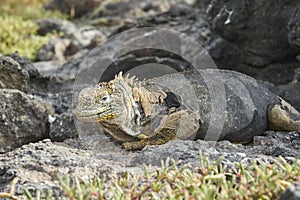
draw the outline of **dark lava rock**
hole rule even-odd
[[[258,72],[255,76],[257,78],[261,80],[266,80],[278,86],[288,84],[292,82],[295,77],[295,69],[300,66],[298,62],[290,62],[288,63],[275,63],[268,65],[261,70],[261,73]]]
[[[24,57],[20,57],[18,53],[13,53],[15,54],[10,55],[12,59],[13,58],[16,62],[18,62],[21,67],[28,72],[30,80],[30,81],[35,78],[39,76],[39,74],[38,70],[37,70],[29,59],[30,58]]]
[[[296,8],[289,22],[288,27],[288,39],[289,43],[291,46],[299,49],[300,47],[300,6],[297,7],[299,8]]]
[[[22,57],[17,54],[19,53],[15,53],[10,56],[20,65],[20,66],[23,70],[27,71],[28,75],[29,73],[29,78],[27,86],[27,93],[33,94],[41,92],[47,92],[47,87],[49,79],[50,78],[46,76],[42,76],[32,62],[26,57]]]
[[[91,11],[99,5],[100,5],[102,1],[96,0],[52,0],[45,6],[46,9],[55,10],[59,10],[63,13],[69,14],[73,17],[80,17]]]
[[[300,110],[300,97],[300,67],[298,67],[298,68],[294,70],[294,75],[292,81],[284,85],[280,85],[279,88],[282,92],[282,97],[289,102],[296,108],[299,110]]]
[[[55,31],[58,33],[62,33],[65,35],[69,35],[76,31],[77,29],[76,25],[73,23],[69,21],[61,19],[55,18],[50,18],[52,19],[47,19],[37,20],[37,23],[39,27],[38,32],[38,34],[45,36],[47,33],[51,33]]]
[[[0,89],[0,148],[1,152],[11,150],[22,145],[30,142],[34,142],[49,137],[49,133],[48,120],[49,115],[53,114],[53,109],[51,105],[45,102],[41,99],[26,94],[18,90],[6,89]]]
[[[1,70],[0,77],[0,88],[18,89],[18,90],[22,91],[26,91],[27,89],[28,84],[29,80],[29,75],[28,71],[20,66],[18,62],[16,62],[13,58],[7,57],[0,57],[0,72]]]
[[[49,135],[52,141],[57,141],[61,142],[65,140],[66,139],[73,138],[77,138],[78,136],[76,131],[76,127],[75,127],[73,115],[69,113],[63,113],[59,115],[58,114],[54,114],[56,115],[50,117],[50,133]]]
[[[206,13],[210,18],[214,31],[229,42],[235,44],[241,52],[240,57],[236,57],[240,62],[252,66],[263,66],[272,62],[294,58],[299,51],[292,48],[291,47],[288,40],[288,33],[287,26],[294,27],[292,22],[296,20],[290,19],[296,17],[294,13],[295,9],[299,4],[299,0],[285,1],[277,0],[271,2],[267,0],[257,0],[253,1],[247,0],[238,1],[234,0],[208,1],[203,1],[199,0],[196,5]]]
[[[290,186],[280,195],[279,200],[300,200],[300,182],[299,182],[297,183],[296,183]]]
[[[33,64],[28,58],[19,56],[17,52],[8,57],[4,57],[0,56],[0,88],[7,89],[16,89],[30,94],[34,94],[40,92],[46,92],[49,79],[48,77],[44,77],[40,75],[40,74]]]
[[[271,131],[267,131],[261,136],[255,136],[253,140],[253,146],[255,150],[255,153],[260,153],[265,155],[269,155],[279,157],[277,156],[289,157],[293,157],[300,158],[300,137],[299,133],[295,132],[281,132]]]

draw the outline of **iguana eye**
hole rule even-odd
[[[111,101],[111,99],[109,95],[106,95],[102,97],[99,101],[99,103],[107,103]]]

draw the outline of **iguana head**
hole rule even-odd
[[[109,83],[101,83],[100,84],[93,87],[89,87],[82,90],[79,95],[79,103],[76,110],[76,114],[77,118],[83,121],[96,122],[96,121],[100,122],[112,119],[116,116],[117,112],[116,107],[112,105],[114,104],[115,99],[113,99],[112,90]]]
[[[79,101],[78,105],[76,109],[76,116],[79,120],[83,121],[96,122],[100,122],[105,131],[112,135],[116,139],[120,141],[127,141],[132,140],[132,137],[137,136],[139,132],[136,127],[136,122],[141,116],[140,111],[133,97],[133,89],[137,83],[137,79],[134,77],[129,78],[129,76],[123,77],[121,71],[114,79],[108,82],[104,82],[100,83],[93,87],[89,87],[82,90],[79,95]]]

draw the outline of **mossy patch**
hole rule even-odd
[[[58,12],[47,11],[43,8],[43,4],[47,2],[46,0],[26,0],[22,1],[16,0],[2,0],[0,3],[0,52],[3,54],[9,54],[17,52],[22,56],[28,56],[31,60],[35,60],[36,55],[39,48],[44,44],[49,41],[49,38],[56,33],[45,35],[47,36],[41,36],[37,35],[38,26],[33,20],[38,19],[52,17],[57,16],[55,17],[65,18],[65,16]]]

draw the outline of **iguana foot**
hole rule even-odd
[[[136,150],[140,150],[144,148],[144,147],[148,144],[143,141],[138,141],[136,142],[125,142],[121,145],[123,146],[125,150],[129,151]]]
[[[125,149],[128,150],[140,150],[146,146],[147,145],[159,145],[167,143],[167,142],[176,138],[176,130],[170,129],[163,129],[162,131],[151,137],[139,140],[140,141],[130,142],[126,142],[122,144]]]
[[[296,131],[300,134],[300,113],[292,106],[287,102],[280,98],[281,102],[281,103],[275,105],[269,109],[268,118],[269,116],[269,129],[273,130],[286,131]]]

